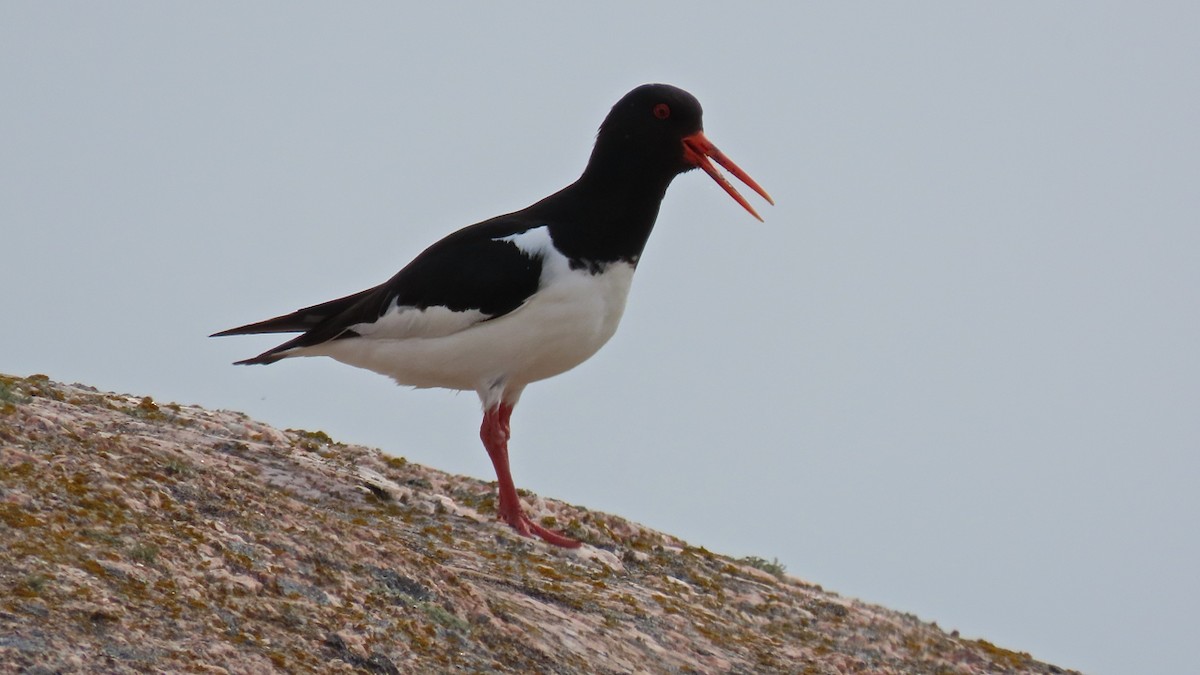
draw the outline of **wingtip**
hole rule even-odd
[[[209,335],[208,337],[219,337],[236,336],[250,334],[254,334],[254,332],[246,329],[252,329],[256,324],[250,324],[222,330]]]

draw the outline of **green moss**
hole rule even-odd
[[[51,577],[41,574],[30,574],[23,579],[12,591],[15,596],[28,598],[39,596],[46,586]]]
[[[195,473],[194,469],[191,464],[182,459],[174,458],[170,458],[166,463],[163,468],[166,473],[171,476],[175,476],[183,478],[187,478],[191,476]]]
[[[995,661],[999,663],[1018,670],[1032,660],[1031,655],[1012,651],[999,647],[983,639],[974,642]]]
[[[58,401],[62,401],[65,397],[63,393],[54,387],[46,375],[38,374],[30,376],[23,381],[24,386],[22,387],[28,396],[47,398]]]
[[[129,554],[130,558],[136,562],[148,565],[153,564],[159,552],[159,547],[152,544],[136,544],[130,549]]]
[[[294,434],[300,438],[298,445],[306,450],[313,451],[319,451],[322,447],[335,446],[341,446],[342,444],[336,442],[323,431],[310,431],[299,429],[286,429],[287,432]]]
[[[768,573],[782,580],[786,572],[786,567],[776,558],[771,561],[769,561],[757,556],[749,556],[738,559],[737,561]]]
[[[405,469],[408,465],[408,461],[406,458],[397,456],[384,455],[380,458],[390,467],[396,469]]]
[[[15,387],[16,383],[8,378],[0,379],[0,402],[11,404],[24,404],[29,402],[31,398]]]
[[[137,410],[146,415],[151,415],[160,412],[159,406],[156,404],[150,396],[145,396],[140,401],[137,407]]]
[[[468,632],[470,628],[470,624],[465,620],[459,617],[447,610],[439,604],[431,602],[424,602],[419,605],[424,612],[433,620],[444,627],[462,632]]]

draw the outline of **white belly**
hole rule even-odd
[[[601,273],[569,269],[562,260],[546,270],[544,286],[521,307],[501,317],[476,324],[453,334],[435,337],[390,338],[364,337],[341,339],[296,351],[295,356],[326,355],[345,363],[387,375],[404,385],[482,391],[502,383],[517,391],[526,384],[557,375],[575,367],[596,353],[614,335],[624,310],[634,271],[633,265],[621,262],[611,264]]]

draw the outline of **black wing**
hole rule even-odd
[[[304,332],[293,339],[239,364],[269,364],[286,357],[288,350],[320,344],[329,340],[360,337],[353,327],[373,324],[393,308],[410,308],[414,311],[439,308],[463,314],[456,330],[509,313],[522,305],[538,290],[543,258],[540,254],[523,251],[505,238],[539,226],[501,217],[459,230],[431,246],[384,284],[341,298],[305,308],[289,314],[216,333],[212,337],[264,333]],[[421,335],[419,322],[410,334],[401,337]],[[447,334],[445,321],[439,324],[440,335]]]

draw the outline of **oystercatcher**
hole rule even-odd
[[[496,471],[499,485],[498,516],[519,532],[561,547],[577,547],[579,542],[539,525],[524,512],[510,473],[507,445],[512,411],[527,384],[568,371],[593,355],[614,334],[624,309],[632,278],[669,184],[679,174],[700,167],[754,217],[763,220],[709,160],[715,161],[772,204],[770,196],[708,140],[702,130],[702,109],[696,98],[680,88],[652,83],[635,88],[618,101],[602,123],[585,170],[576,182],[524,209],[465,227],[430,246],[388,281],[376,287],[267,320],[215,333],[219,336],[267,333],[302,334],[240,364],[270,364],[289,357],[324,356],[389,376],[402,385],[476,391],[484,407],[480,436]]]

